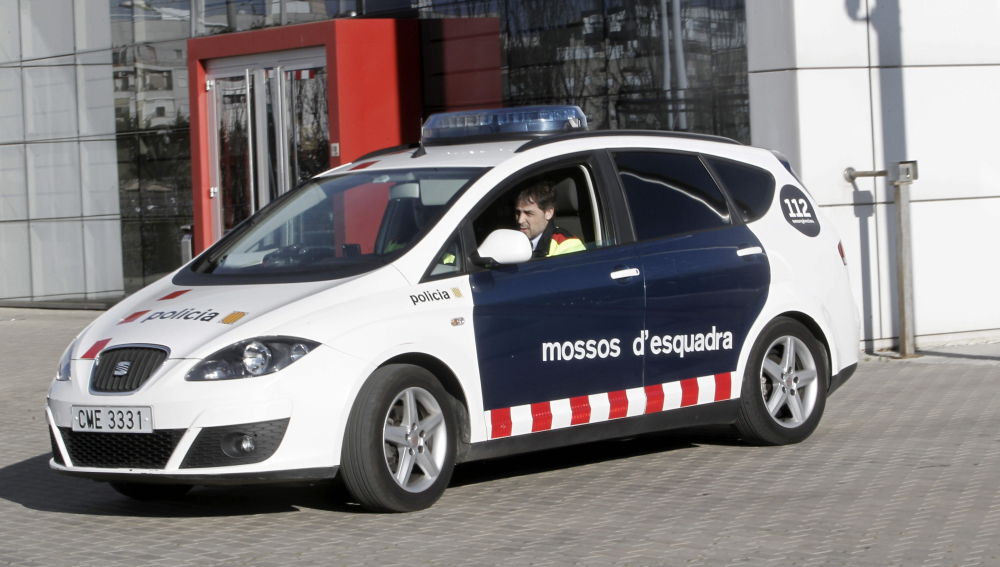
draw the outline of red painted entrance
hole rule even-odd
[[[328,21],[194,39],[188,41],[189,88],[191,104],[191,136],[195,253],[202,251],[221,233],[218,201],[226,188],[219,186],[218,164],[213,157],[213,145],[219,134],[211,117],[217,110],[218,100],[207,82],[212,61],[240,61],[240,57],[270,54],[319,53],[325,67],[329,166],[345,163],[369,151],[418,140],[422,108],[419,22],[415,20],[351,20]],[[247,114],[253,118],[255,110],[265,109],[263,101],[259,107],[247,106]],[[260,72],[260,77],[271,78],[271,69]],[[289,74],[300,79],[308,71]]]

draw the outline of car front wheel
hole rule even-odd
[[[389,365],[378,369],[361,389],[350,414],[346,430],[341,470],[345,485],[362,506],[373,511],[405,512],[427,508],[439,499],[450,480],[455,461],[457,425],[451,398],[431,373],[422,368],[409,365]]]

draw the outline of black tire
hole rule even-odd
[[[742,438],[751,443],[765,445],[780,445],[802,442],[815,430],[823,413],[830,380],[829,364],[826,349],[804,325],[792,319],[781,317],[774,320],[761,334],[754,345],[745,371],[736,426]]]
[[[136,483],[130,482],[110,482],[112,488],[121,494],[140,501],[174,500],[178,500],[182,498],[192,489],[192,485],[172,484]]]
[[[399,364],[385,366],[373,373],[359,393],[350,413],[346,429],[341,462],[342,477],[349,492],[367,510],[382,512],[403,512],[425,509],[438,500],[450,481],[454,465],[458,430],[452,398],[431,373],[421,367]],[[416,417],[408,419],[406,407],[416,408]]]

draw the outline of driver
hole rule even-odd
[[[515,219],[519,230],[527,236],[531,242],[533,250],[533,257],[538,258],[582,251],[586,249],[582,241],[567,231],[556,226],[552,219],[555,213],[556,193],[554,185],[549,180],[541,180],[520,191],[517,198],[515,209]]]

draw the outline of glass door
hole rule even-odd
[[[220,237],[257,210],[310,177],[329,168],[329,147],[325,61],[322,49],[299,50],[213,60],[207,64],[208,83],[213,103],[210,108],[214,136],[211,141],[213,217],[214,238]]]

